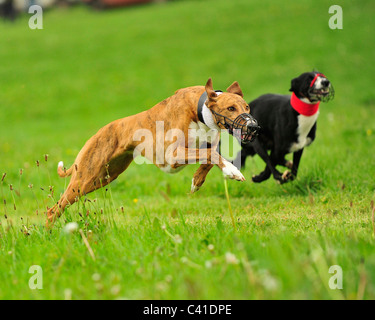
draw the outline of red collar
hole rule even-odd
[[[302,101],[296,96],[294,92],[293,91],[291,98],[291,105],[295,111],[296,110],[299,114],[306,116],[311,116],[317,113],[319,109],[319,107],[320,101],[314,104],[309,104]]]

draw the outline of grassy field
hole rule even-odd
[[[375,8],[372,0],[354,1],[276,1],[267,0],[262,2],[217,0],[213,1],[178,1],[163,5],[151,5],[100,12],[81,7],[44,12],[44,30],[29,30],[27,15],[12,23],[0,22],[0,174],[3,178],[0,182],[0,299],[375,299],[375,247],[373,215],[375,183],[375,141],[374,44],[373,37]],[[259,158],[249,159],[243,172],[248,182],[228,181],[230,200],[236,224],[233,229],[224,189],[224,181],[218,168],[214,168],[198,193],[189,195],[191,178],[198,165],[192,165],[175,175],[167,175],[152,165],[133,165],[106,189],[96,191],[72,206],[50,231],[44,228],[46,206],[52,206],[69,181],[57,177],[56,166],[61,159],[69,166],[87,139],[109,122],[147,109],[183,87],[203,84],[212,76],[215,89],[225,89],[235,80],[239,81],[247,101],[267,92],[287,94],[291,79],[314,68],[326,74],[335,87],[336,99],[321,106],[316,142],[304,152],[297,181],[280,186],[272,179],[259,185],[251,183],[251,177],[265,167]],[[344,14],[344,29],[330,30],[328,9],[331,4],[341,4]],[[331,265],[339,265],[343,271],[343,289],[334,291],[328,287]],[[39,265],[43,271],[43,289],[29,289],[29,267]],[[78,230],[70,232],[65,228],[68,222],[78,222]]]

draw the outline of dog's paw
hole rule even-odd
[[[294,176],[289,170],[286,170],[281,176],[281,174],[277,177],[275,177],[275,180],[278,182],[276,183],[282,184],[286,183],[286,182],[294,180],[295,177]]]
[[[264,171],[262,172],[261,173],[257,175],[253,175],[252,177],[252,181],[255,183],[260,183],[270,178],[271,173],[267,171]]]
[[[200,189],[200,186],[195,185],[194,181],[194,177],[192,180],[191,188],[190,192],[193,193],[194,193]]]
[[[284,171],[284,172],[281,177],[282,180],[287,181],[291,179],[292,175],[292,173],[288,170]]]
[[[232,179],[239,181],[244,181],[246,180],[240,171],[231,163],[227,161],[224,161],[224,166],[222,169],[223,174],[225,178]]]
[[[261,175],[255,175],[253,176],[252,177],[252,181],[255,183],[259,183],[265,180]]]

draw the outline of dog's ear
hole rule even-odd
[[[300,86],[300,79],[298,78],[294,78],[293,80],[292,78],[291,85],[291,89],[290,87],[289,91],[293,92],[297,92],[301,89],[299,88]]]
[[[243,93],[237,81],[234,82],[228,87],[226,91],[230,93],[236,94],[241,96],[243,99]]]
[[[215,91],[213,89],[212,80],[213,79],[209,78],[205,86],[205,88],[207,95],[208,99],[212,101],[216,101],[217,95]]]

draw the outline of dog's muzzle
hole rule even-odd
[[[310,87],[307,93],[311,96],[315,96],[320,100],[318,101],[327,102],[333,99],[335,94],[335,92],[331,82],[326,78],[324,74],[320,73],[317,73],[315,77],[311,83],[310,82]],[[320,88],[316,88],[315,83],[318,77],[322,77],[324,78],[321,82],[321,86]]]
[[[260,128],[257,123],[256,119],[247,113],[243,113],[233,120],[227,117],[212,111],[216,119],[216,123],[219,125],[220,124],[226,128],[230,134],[240,140],[245,144],[253,141],[258,136]]]

